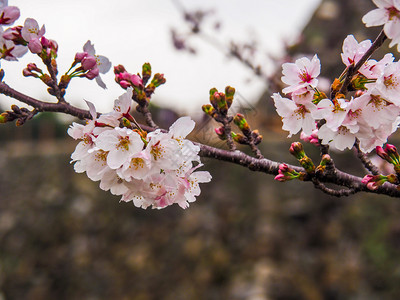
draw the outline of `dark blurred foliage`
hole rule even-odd
[[[213,182],[202,185],[202,194],[186,211],[173,206],[160,211],[137,209],[130,203],[118,203],[119,199],[101,190],[83,174],[76,174],[69,161],[76,142],[66,136],[66,127],[51,114],[36,117],[19,129],[12,124],[1,124],[0,130],[0,299],[183,299],[272,299],[283,300],[311,299],[400,299],[400,200],[366,193],[339,199],[327,196],[307,183],[295,182],[281,183],[273,181],[271,176],[255,173],[227,163],[204,159],[205,168],[213,174]],[[348,33],[362,32],[361,16],[373,6],[368,0],[349,0],[345,1],[325,1],[304,32],[303,41],[292,50],[313,54],[317,52],[322,60],[322,71],[335,78],[342,70],[339,55],[342,41]],[[266,100],[255,107],[248,107],[245,113],[252,127],[259,128],[264,136],[263,152],[267,158],[296,164],[287,151],[291,142],[279,128],[279,118],[262,108]],[[360,175],[365,174],[351,153],[332,153],[338,168]],[[155,116],[165,128],[177,118],[172,111],[155,108]],[[196,140],[209,142],[212,131],[202,131],[207,125],[199,123],[191,137]],[[376,31],[367,28],[364,33],[356,33],[358,39],[373,38]],[[306,151],[316,162],[320,154],[310,145],[305,145]],[[323,19],[335,12],[335,20]],[[238,97],[244,107],[248,104]]]

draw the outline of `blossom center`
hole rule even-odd
[[[339,135],[345,135],[349,132],[351,131],[346,127],[344,126],[340,126],[337,131]]]
[[[391,7],[387,9],[389,16],[389,20],[393,20],[395,18],[399,18],[399,13],[400,13],[395,7]]]
[[[371,100],[367,103],[373,105],[375,108],[379,110],[383,108],[383,106],[384,106],[388,105],[387,101],[386,101],[383,99],[378,95],[371,95]]]
[[[305,114],[311,112],[303,105],[298,105],[298,109],[295,110],[294,113],[295,114],[299,116],[303,119],[305,118]]]
[[[157,143],[153,145],[151,150],[150,151],[151,155],[153,156],[154,160],[158,160],[156,159],[163,157],[163,155],[165,152],[164,148],[161,145],[159,141]]]
[[[397,85],[398,87],[398,82],[397,77],[393,76],[393,74],[390,75],[386,77],[384,77],[384,82],[383,82],[386,88],[388,89],[395,88]]]
[[[95,161],[100,162],[101,162],[105,163],[107,158],[108,152],[109,151],[105,151],[100,149],[99,151],[96,151],[95,156]]]
[[[348,113],[349,118],[354,120],[355,119],[359,118],[361,116],[362,112],[362,110],[360,109],[358,109],[354,111],[350,110]]]
[[[129,150],[130,140],[129,142],[129,137],[127,136],[125,137],[120,137],[120,140],[118,146],[117,144],[117,149],[123,148],[122,149],[127,151]]]
[[[308,70],[303,70],[299,75],[300,80],[304,82],[309,83],[312,81],[312,77],[311,76],[307,71]]]
[[[136,157],[137,158],[133,158],[131,159],[131,163],[129,167],[129,168],[133,167],[135,170],[142,169],[144,166],[144,160],[142,158]]]

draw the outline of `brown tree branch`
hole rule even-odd
[[[277,175],[278,173],[280,162],[276,162],[262,157],[262,159],[250,156],[240,151],[231,151],[220,149],[207,145],[194,142],[200,149],[200,156],[230,162],[242,166],[251,170],[273,175]],[[326,183],[332,183],[342,187],[345,187],[356,192],[361,191],[387,195],[393,197],[400,197],[400,192],[394,184],[386,183],[373,191],[367,189],[366,185],[361,182],[362,178],[343,172],[335,168],[333,172],[319,173],[317,178],[319,182]],[[33,107],[40,112],[58,112],[68,114],[83,119],[91,119],[90,111],[77,108],[67,103],[50,103],[41,101],[28,96],[13,89],[3,82],[0,82],[0,93],[11,97]],[[304,171],[302,167],[290,165],[287,165],[298,172]],[[148,131],[152,131],[155,129],[145,125],[141,125],[142,129]],[[308,176],[304,181],[312,181],[314,177]],[[321,185],[317,184],[316,187],[326,191],[326,188],[321,188]],[[343,196],[347,193],[342,192]]]

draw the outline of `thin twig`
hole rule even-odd
[[[360,143],[358,139],[356,139],[356,141],[354,145],[354,148],[358,158],[359,158],[365,168],[374,175],[376,175],[380,174],[379,170],[369,159],[366,154],[361,151],[360,147]]]
[[[360,190],[354,189],[356,188],[344,189],[336,190],[329,188],[325,185],[321,183],[318,179],[314,177],[312,180],[313,183],[315,187],[316,188],[329,195],[337,197],[348,196],[356,193]]]

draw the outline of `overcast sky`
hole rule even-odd
[[[170,27],[185,28],[179,12],[170,0],[149,0],[145,1],[129,0],[110,1],[96,0],[71,0],[67,1],[55,0],[9,0],[9,5],[19,6],[22,15],[15,25],[23,24],[24,19],[31,16],[46,27],[46,37],[57,41],[59,45],[59,57],[58,62],[60,75],[67,71],[76,52],[81,52],[83,44],[90,39],[95,46],[97,53],[108,57],[114,65],[123,64],[129,72],[135,73],[141,70],[141,65],[145,62],[151,62],[154,72],[164,73],[168,83],[158,89],[154,99],[157,104],[176,108],[180,111],[193,114],[200,111],[199,107],[208,101],[208,90],[213,87],[223,90],[226,85],[234,86],[247,101],[256,101],[266,87],[260,79],[248,80],[253,77],[251,72],[235,60],[229,59],[220,51],[198,39],[191,41],[198,51],[196,56],[175,50],[171,44]],[[249,37],[257,40],[262,51],[261,59],[268,53],[278,56],[284,42],[293,41],[308,20],[321,0],[262,0],[233,1],[229,0],[201,0],[180,0],[188,8],[212,9],[216,12],[210,17],[210,21],[220,20],[222,26],[217,36],[221,43],[227,44],[229,40],[248,41]],[[66,99],[75,105],[85,107],[83,99],[92,101],[100,112],[107,112],[112,108],[113,100],[124,92],[115,84],[112,70],[102,78],[108,86],[108,90],[103,90],[97,86],[95,82],[84,79],[73,79],[67,91]],[[32,62],[40,63],[34,55],[28,54],[17,63],[2,61],[2,67],[6,73],[5,80],[10,86],[39,99],[50,100],[46,95],[44,85],[32,78],[25,78],[20,75],[27,63]]]

